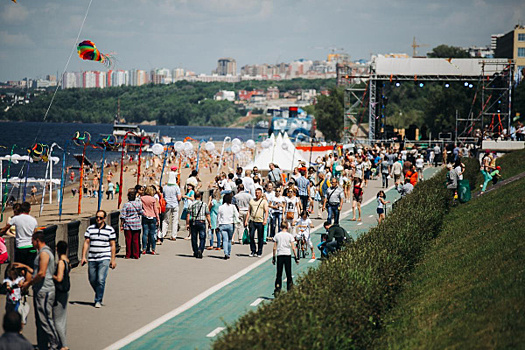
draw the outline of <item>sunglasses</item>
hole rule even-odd
[[[96,219],[105,219],[105,217],[100,216],[96,216]]]

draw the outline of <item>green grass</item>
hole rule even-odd
[[[428,250],[399,295],[397,305],[387,313],[382,334],[375,342],[375,348],[403,349],[482,349],[487,348],[510,349],[523,348],[525,344],[525,252],[524,226],[525,208],[522,201],[525,196],[525,179],[521,179],[455,209],[447,215],[441,233]],[[525,167],[517,165],[525,154],[522,150],[500,159],[501,166],[510,174],[521,173]]]

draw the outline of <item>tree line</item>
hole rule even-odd
[[[246,113],[243,106],[229,101],[216,101],[212,99],[219,90],[249,90],[264,89],[275,86],[281,91],[287,91],[301,89],[327,89],[335,86],[335,79],[294,79],[279,81],[245,81],[237,83],[215,82],[211,83],[180,81],[172,84],[164,85],[156,85],[150,84],[136,87],[126,86],[105,88],[77,89],[58,90],[46,121],[57,122],[111,123],[117,113],[119,99],[120,101],[120,115],[125,118],[127,122],[134,123],[145,121],[155,121],[160,125],[229,126]],[[50,90],[32,98],[31,103],[13,106],[6,110],[6,105],[0,104],[0,120],[21,121],[41,121],[50,103],[53,91]]]

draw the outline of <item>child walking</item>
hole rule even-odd
[[[385,201],[386,197],[386,195],[384,191],[380,190],[377,194],[377,207],[378,221],[379,225],[385,218],[385,212],[386,204],[391,202],[389,201]]]

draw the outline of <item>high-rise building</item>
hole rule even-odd
[[[495,58],[509,58],[514,60],[516,65],[516,69],[520,71],[525,68],[525,27],[521,25],[516,25],[514,29],[502,36],[497,39],[497,45],[495,53]]]
[[[498,37],[499,38],[503,36],[503,34],[494,34],[492,35],[491,36],[491,43],[490,48],[494,53],[496,50]]]
[[[217,69],[216,69],[215,73],[219,75],[225,76],[226,75],[237,75],[236,70],[237,68],[235,59],[231,58],[220,58],[218,61]]]

